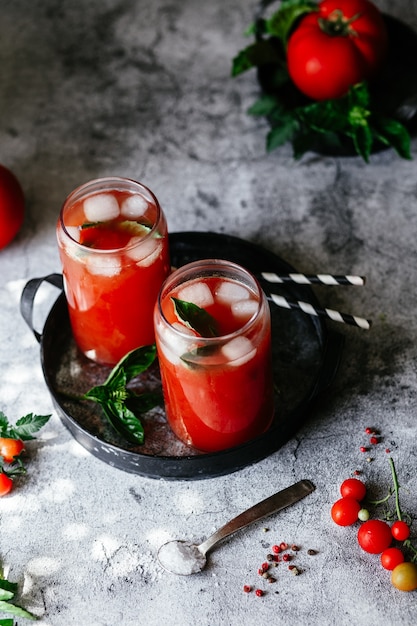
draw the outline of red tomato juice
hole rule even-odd
[[[142,201],[144,215],[132,215],[125,209],[125,215],[119,214],[109,219],[91,221],[84,211],[84,197],[68,205],[58,224],[58,240],[71,325],[75,341],[82,352],[88,357],[100,363],[114,365],[129,351],[141,346],[152,344],[155,340],[153,326],[153,309],[160,287],[170,270],[166,222],[164,216],[160,216],[155,231],[154,224],[158,216],[157,206],[148,201]],[[111,195],[114,203],[120,207],[135,194],[115,189],[98,195]]]
[[[238,318],[231,312],[231,302],[218,301],[215,295],[214,302],[203,308],[218,322],[219,336],[206,341],[202,350],[199,335],[188,330],[189,335],[181,341],[167,345],[163,334],[158,332],[158,323],[156,335],[167,417],[172,430],[186,443],[205,452],[212,452],[234,447],[252,439],[266,431],[271,423],[274,409],[269,309],[266,302],[262,302],[261,311],[252,323],[243,317]],[[162,310],[166,321],[178,329],[179,324],[170,296],[181,298],[181,289],[170,293],[162,302]],[[214,295],[222,280],[218,278],[205,278],[204,282]],[[245,302],[251,301],[254,305],[251,310],[259,309],[259,302],[251,292]],[[177,358],[173,358],[176,344],[179,348]],[[238,354],[233,354],[235,345],[239,341]]]

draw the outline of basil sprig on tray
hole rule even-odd
[[[405,125],[384,109],[384,97],[379,94],[375,99],[371,84],[365,81],[352,87],[345,97],[320,101],[312,101],[300,93],[291,80],[287,69],[286,48],[289,35],[300,17],[317,9],[317,3],[310,0],[282,0],[279,9],[268,18],[259,17],[245,34],[255,36],[255,42],[240,51],[232,61],[232,76],[235,77],[252,68],[257,68],[259,82],[263,91],[262,95],[248,110],[249,115],[265,117],[271,126],[266,139],[266,151],[270,152],[287,142],[292,142],[294,158],[299,158],[309,149],[331,154],[357,153],[368,163],[371,152],[377,147],[393,147],[402,158],[411,159],[410,148],[410,135]],[[274,2],[263,2],[264,8]]]
[[[156,358],[156,346],[153,344],[148,346],[144,346],[134,350],[125,355],[112,370],[103,385],[95,386],[83,395],[83,399],[91,400],[99,404],[109,422],[117,432],[131,443],[140,445],[144,443],[145,435],[143,426],[139,416],[162,403],[162,394],[158,392],[145,392],[138,395],[126,387],[129,381],[149,368]]]

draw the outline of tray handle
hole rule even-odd
[[[34,278],[28,281],[22,291],[20,302],[20,310],[22,317],[33,333],[37,341],[40,343],[42,335],[34,329],[33,319],[34,303],[35,297],[41,285],[42,285],[45,281],[63,291],[63,276],[57,273],[53,273],[43,277],[38,278]]]

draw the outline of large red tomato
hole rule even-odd
[[[387,32],[384,20],[378,8],[368,0],[324,0],[318,4],[318,11],[313,11],[302,18],[289,38],[287,50],[287,59],[289,75],[300,91],[314,100],[322,100],[338,98],[346,94],[350,87],[371,77],[378,69],[386,53],[388,42]]]
[[[24,212],[25,204],[23,192],[19,182],[12,172],[4,166],[0,165],[0,250],[10,243],[20,229],[22,225],[24,217]]]

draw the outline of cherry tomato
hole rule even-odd
[[[11,171],[0,164],[0,250],[8,245],[16,235],[20,229],[22,225],[24,217],[24,197],[22,189],[17,179]]]
[[[338,500],[334,503],[331,509],[331,517],[335,523],[341,526],[349,526],[355,523],[358,519],[358,514],[361,507],[358,501],[353,498],[349,497],[345,497]]]
[[[10,492],[13,486],[13,480],[3,472],[0,472],[0,497],[5,495]]]
[[[318,11],[313,11],[302,17],[289,39],[287,49],[287,60],[289,75],[296,86],[303,93],[314,100],[321,100],[338,98],[346,94],[350,87],[371,77],[380,66],[386,53],[388,37],[384,20],[378,8],[368,0],[324,0],[318,4]]]
[[[401,520],[398,520],[392,524],[391,531],[392,535],[396,540],[400,541],[404,541],[409,538],[410,534],[410,529],[407,523]]]
[[[364,551],[374,554],[379,554],[389,547],[392,541],[391,527],[387,523],[381,520],[373,519],[365,522],[361,525],[358,531],[358,543]]]
[[[351,497],[359,501],[363,500],[366,494],[366,487],[363,482],[356,478],[351,478],[344,480],[340,488],[341,495],[344,497]]]
[[[7,463],[11,463],[21,454],[24,449],[24,443],[20,439],[8,438],[0,438],[0,454]]]
[[[404,561],[404,555],[402,551],[398,548],[394,547],[391,547],[384,550],[381,554],[380,558],[382,567],[388,570],[393,570],[396,566]]]
[[[391,575],[391,581],[394,586],[398,589],[402,591],[412,591],[417,589],[417,564],[410,562],[403,562],[395,567]]]

